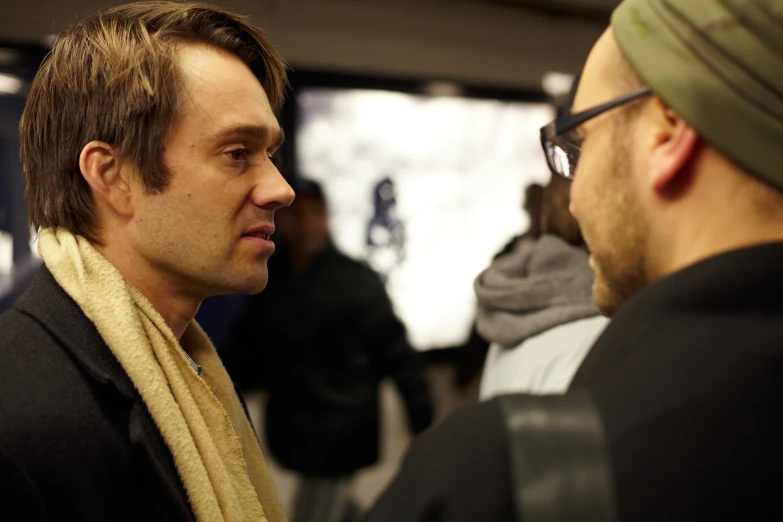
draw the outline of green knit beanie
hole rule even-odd
[[[646,84],[701,135],[709,143],[749,172],[783,190],[783,0],[625,0],[615,11],[612,18],[612,27],[620,49]]]

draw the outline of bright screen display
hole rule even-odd
[[[420,351],[463,344],[475,319],[476,300],[472,286],[476,277],[511,238],[527,230],[529,222],[522,208],[524,187],[532,183],[546,184],[549,175],[538,137],[538,129],[554,117],[554,110],[547,104],[417,95],[379,90],[311,88],[301,90],[297,98],[299,116],[296,134],[297,168],[301,176],[321,182],[328,200],[333,241],[341,251],[372,266],[383,278],[397,314],[406,325],[411,343]]]

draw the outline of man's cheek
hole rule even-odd
[[[583,182],[576,176],[571,186],[570,196],[569,211],[576,220],[581,224],[583,213],[585,209],[583,205]]]

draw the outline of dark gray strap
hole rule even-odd
[[[512,483],[517,509],[517,522],[615,522],[617,518],[611,474],[600,417],[588,395],[582,391],[563,396],[543,396],[511,395],[498,398],[508,431],[512,464]]]

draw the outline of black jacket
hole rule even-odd
[[[507,442],[508,437],[500,402],[496,399],[491,401],[469,406],[454,413],[422,436],[412,447],[406,456],[398,474],[366,516],[363,522],[515,522],[516,510],[512,485],[512,454]]]
[[[190,521],[194,519],[171,455],[145,405],[122,368],[90,321],[44,266],[13,309],[0,316],[0,494],[3,520],[48,521]]]
[[[606,443],[599,416],[587,392],[574,392],[567,395],[535,396],[518,394],[503,396],[460,410],[422,437],[407,455],[399,474],[366,517],[364,522],[514,522],[616,522],[613,489],[606,451]]]
[[[730,252],[698,263],[652,285],[625,304],[593,347],[574,378],[569,394],[587,392],[599,413],[607,443],[618,514],[620,522],[783,521],[783,363],[783,242]],[[452,417],[430,433],[410,452],[402,471],[367,518],[368,522],[403,520],[411,522],[514,521],[512,498],[512,452],[496,401],[477,405]],[[471,507],[477,501],[487,508],[480,512]]]
[[[270,261],[270,281],[265,292],[248,298],[247,307],[235,323],[230,342],[221,353],[227,369],[240,387],[265,389],[270,395],[266,410],[266,432],[271,454],[286,468],[311,476],[344,476],[375,463],[379,455],[379,381],[387,375],[394,378],[404,398],[414,432],[422,432],[432,422],[433,411],[422,362],[406,340],[405,329],[395,315],[380,279],[372,270],[330,247],[315,259],[303,274],[292,272],[283,247]]]
[[[783,520],[783,297],[783,242],[730,252],[701,262],[659,281],[624,305],[586,357],[571,386],[589,391],[604,421],[616,487],[621,522],[718,520],[735,521]]]

